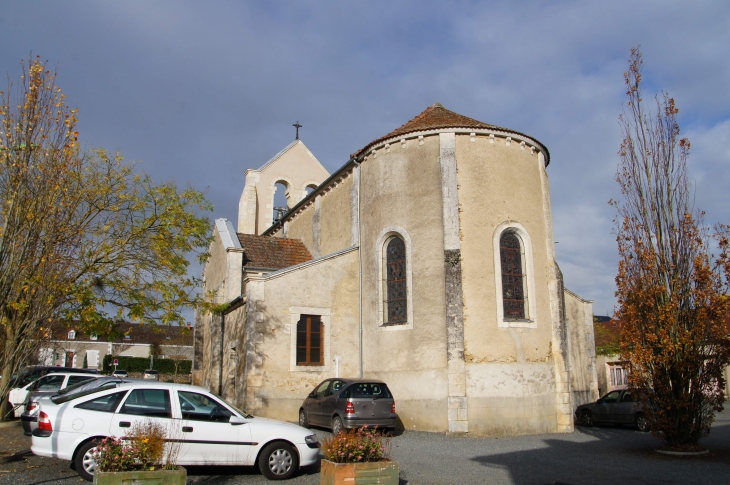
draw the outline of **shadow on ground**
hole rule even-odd
[[[549,484],[554,485],[604,484],[628,483],[632,484],[709,483],[727,483],[730,466],[730,425],[714,426],[710,435],[701,441],[701,445],[710,450],[710,454],[697,456],[669,456],[655,452],[662,444],[650,435],[630,428],[600,427],[576,427],[576,433],[583,435],[578,439],[561,439],[560,434],[541,440],[542,446],[535,449],[515,451],[472,457],[471,460],[488,468],[507,471],[515,485]]]

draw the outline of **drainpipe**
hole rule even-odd
[[[363,328],[362,305],[362,301],[363,297],[362,292],[362,270],[363,266],[362,261],[362,244],[361,246],[362,236],[361,207],[361,198],[362,176],[361,164],[356,159],[352,159],[359,171],[358,182],[357,204],[358,222],[358,245],[359,267],[359,378],[363,379]]]

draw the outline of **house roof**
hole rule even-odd
[[[308,261],[312,259],[311,254],[304,245],[301,240],[239,233],[237,235],[244,252],[243,263],[244,267],[254,267],[276,269],[281,269]]]
[[[355,153],[350,156],[354,158],[366,152],[370,148],[382,142],[387,139],[397,137],[416,132],[452,128],[477,129],[482,129],[504,131],[520,135],[538,142],[534,138],[516,131],[494,125],[489,124],[470,118],[447,109],[439,103],[435,103],[427,108],[421,113],[403,125],[387,134],[373,141]],[[549,162],[549,154],[545,148],[546,162],[546,166]]]

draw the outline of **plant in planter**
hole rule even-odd
[[[135,423],[128,435],[122,438],[108,437],[99,442],[92,455],[96,465],[94,472],[94,484],[103,485],[118,485],[125,483],[172,485],[185,485],[187,473],[185,469],[176,465],[176,461],[179,450],[180,440],[169,439],[167,430],[158,422],[151,420]]]
[[[370,429],[366,426],[353,431],[345,431],[328,438],[323,439],[321,447],[325,458],[322,462],[320,471],[321,485],[331,485],[348,483],[356,480],[369,479],[368,483],[395,485],[399,484],[399,470],[398,463],[389,459],[391,446],[390,438],[379,433],[377,429]]]

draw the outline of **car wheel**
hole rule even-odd
[[[648,432],[650,429],[649,423],[646,417],[643,413],[637,413],[635,421],[637,426],[640,432]]]
[[[584,410],[581,415],[581,423],[585,426],[594,426],[595,423],[592,415],[590,411],[586,410]]]
[[[335,416],[332,421],[332,433],[335,435],[339,434],[342,430],[343,428],[343,424],[341,419],[339,416]]]
[[[258,464],[261,472],[268,480],[284,480],[292,477],[298,469],[298,455],[292,446],[287,443],[281,442],[273,442],[264,447],[259,457]]]
[[[309,423],[308,422],[306,418],[306,415],[303,409],[299,411],[299,426],[307,428]]]
[[[91,440],[84,443],[77,449],[74,460],[74,468],[80,477],[88,481],[93,481],[94,471],[96,464],[92,455],[98,443],[96,440]]]

